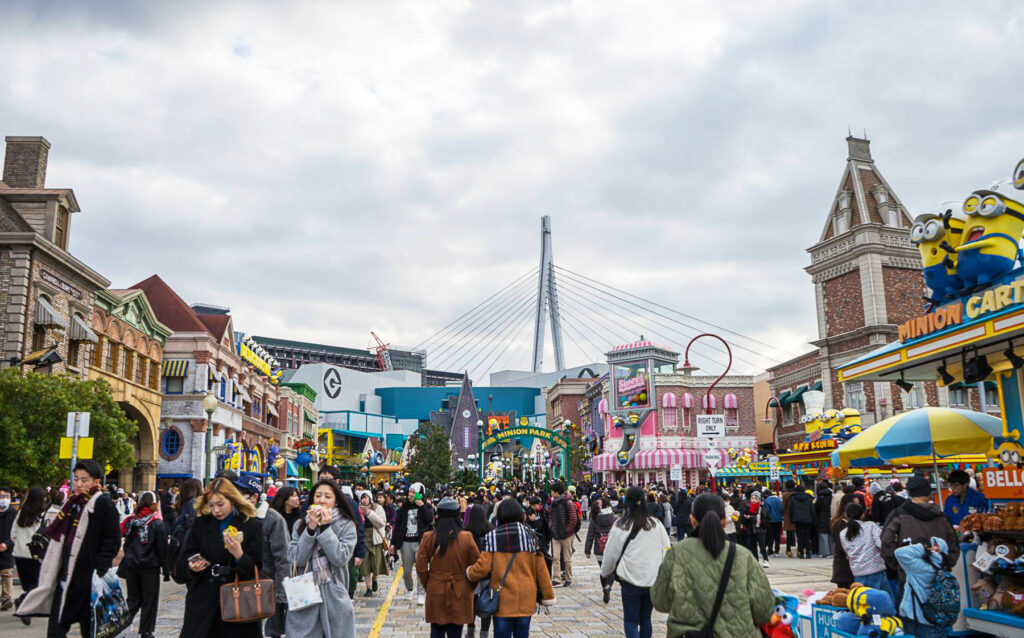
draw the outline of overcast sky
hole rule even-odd
[[[561,266],[799,354],[817,334],[806,250],[819,236],[846,159],[846,131],[867,132],[879,170],[914,214],[1008,175],[1024,152],[1024,48],[1020,2],[707,2],[418,2],[317,3],[5,3],[0,31],[0,121],[3,135],[43,135],[52,143],[47,186],[74,188],[82,209],[73,222],[70,251],[122,288],[157,272],[186,299],[231,307],[238,331],[357,347],[367,346],[371,329],[393,344],[415,345],[538,263],[540,215],[552,215],[555,261]],[[564,318],[582,348],[568,341],[567,362],[582,363],[595,351],[579,335],[594,330],[581,302],[562,299]],[[527,366],[526,325],[495,367]],[[760,360],[741,350],[740,371],[752,372]]]

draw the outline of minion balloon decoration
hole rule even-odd
[[[957,256],[956,247],[961,244],[966,218],[963,214],[950,207],[943,214],[928,213],[917,216],[911,228],[910,239],[919,251],[922,259],[923,273],[926,285],[932,290],[932,301],[937,302],[963,288],[963,283],[957,272]]]
[[[956,269],[963,284],[968,287],[986,285],[1013,268],[1018,255],[1018,243],[1024,231],[1024,204],[995,190],[976,190],[963,202],[963,211],[967,216],[962,244],[955,249],[959,256]],[[1015,178],[1020,169],[1019,163]]]

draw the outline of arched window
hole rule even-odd
[[[678,413],[678,403],[676,395],[671,392],[667,392],[662,397],[662,425],[665,430],[675,430],[678,426],[678,421],[677,417]]]
[[[723,399],[723,405],[725,412],[727,427],[738,427],[738,399],[736,395],[732,393],[728,393]]]
[[[691,415],[693,411],[694,403],[694,397],[689,393],[684,393],[682,396],[682,402],[683,430],[686,432],[690,431],[691,427]]]

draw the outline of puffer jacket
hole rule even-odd
[[[793,524],[815,524],[816,520],[812,497],[804,491],[796,490],[791,493],[788,503],[788,508],[789,518]]]
[[[607,507],[600,510],[588,527],[584,551],[585,555],[595,554],[600,562],[603,556],[603,548],[600,548],[597,541],[600,534],[609,534],[616,520],[611,508]]]
[[[895,551],[907,541],[913,542],[919,539],[937,537],[945,540],[948,547],[948,568],[954,566],[960,557],[960,545],[955,531],[938,506],[932,503],[923,504],[907,501],[898,509],[894,511],[881,534],[881,554],[888,569],[900,572],[900,580],[904,580],[902,567],[896,559]]]
[[[698,538],[689,538],[675,544],[664,557],[656,581],[650,591],[653,606],[660,611],[668,613],[668,636],[679,636],[687,632],[701,629],[711,613],[728,552],[728,543],[717,558],[711,556]],[[714,635],[718,638],[761,638],[759,626],[770,621],[775,608],[774,595],[765,573],[749,550],[737,545],[733,564],[720,612],[714,626]]]

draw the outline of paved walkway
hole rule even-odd
[[[573,587],[555,589],[557,601],[550,614],[534,616],[531,627],[531,636],[551,638],[618,638],[623,635],[621,604],[617,586],[608,605],[602,603],[596,560],[587,560],[580,552],[575,557]],[[385,612],[381,612],[389,596],[394,575],[380,580],[380,590],[371,598],[364,597],[362,584],[358,589],[355,604],[357,622],[356,635],[360,637],[397,636],[404,638],[429,638],[429,625],[423,621],[423,609],[405,598],[403,584],[398,584]],[[773,586],[788,593],[800,596],[805,589],[830,590],[831,561],[822,559],[799,560],[783,557],[772,559],[768,574]],[[161,638],[175,638],[179,635],[184,609],[185,587],[173,583],[161,583],[161,601],[156,635]],[[35,619],[32,626],[25,627],[7,611],[0,615],[0,636],[7,638],[37,637],[45,635],[45,619]],[[654,612],[654,637],[666,635],[665,614]],[[133,631],[125,636],[138,636]]]

